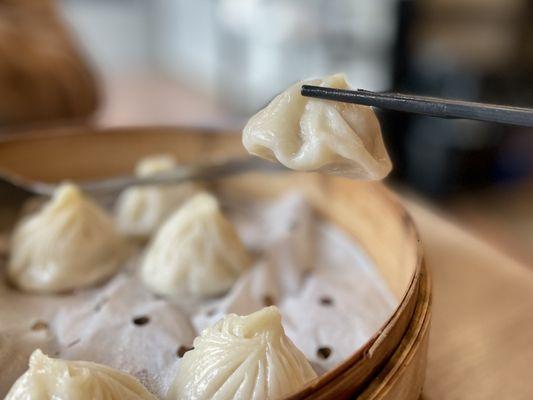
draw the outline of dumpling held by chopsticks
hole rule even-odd
[[[343,74],[337,74],[325,78],[305,81],[295,84],[279,95],[266,107],[250,119],[243,131],[243,144],[249,153],[273,161],[277,160],[288,168],[303,171],[322,171],[357,179],[376,180],[385,178],[393,167],[384,145],[378,120],[370,107],[304,97],[300,95],[301,86],[305,84],[345,89],[349,88]]]

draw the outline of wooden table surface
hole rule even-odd
[[[430,338],[428,366],[423,398],[427,400],[484,399],[533,399],[533,277],[533,273],[525,266],[514,261],[472,235],[416,202],[406,201],[407,206],[414,218],[420,231],[427,261],[433,280],[433,316]]]

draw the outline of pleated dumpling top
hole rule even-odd
[[[8,270],[8,276],[15,285],[25,291],[49,293],[66,291],[95,284],[110,276],[117,271],[124,256],[124,244],[110,216],[96,204],[84,195],[74,184],[64,184],[57,189],[53,197],[40,211],[23,219],[16,227],[13,235]]]
[[[194,182],[185,182],[180,184],[151,185],[145,186],[131,187],[123,191],[118,197],[115,209],[116,218],[119,229],[124,234],[130,236],[144,238],[150,237],[169,216],[187,200],[195,194],[200,191],[200,185]],[[175,158],[169,155],[162,154],[145,157],[138,162],[135,171],[137,177],[147,177],[172,171],[177,165]]]
[[[246,316],[239,316],[231,313],[211,327],[204,330],[201,335],[194,340],[194,349],[184,354],[177,377],[167,396],[168,400],[270,400],[279,399],[296,392],[317,376],[315,372],[303,354],[286,335],[282,326],[280,312],[274,305]]]
[[[136,400],[157,400],[155,396],[149,393],[137,379],[130,375],[100,364],[82,361],[71,361],[49,358],[39,350],[35,350],[30,357],[29,368],[14,384],[4,400]]]
[[[175,298],[193,296],[198,298],[220,295],[227,291],[241,274],[249,267],[250,259],[232,223],[223,214],[215,197],[203,191],[190,199],[168,219],[158,231],[148,248],[142,266],[141,275],[144,282],[154,293]]]

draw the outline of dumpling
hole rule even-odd
[[[4,400],[47,400],[51,399],[58,400],[156,400],[156,397],[149,393],[136,378],[130,375],[100,364],[82,361],[70,361],[49,358],[39,350],[35,350],[30,357],[29,368],[14,384]]]
[[[133,187],[127,189],[121,193],[117,200],[116,207],[116,217],[118,226],[121,232],[127,235],[141,237],[147,237],[154,233],[164,220],[174,211],[178,208],[189,198],[201,190],[199,184],[192,182],[187,182],[176,185],[168,185]],[[144,158],[138,164],[135,172],[138,177],[146,177],[169,171],[176,167],[175,159],[168,155],[156,155]]]
[[[193,349],[184,355],[175,381],[169,390],[168,399],[193,400],[207,399],[228,400],[249,400],[280,399],[301,389],[317,375],[303,354],[286,335],[282,326],[280,312],[274,305],[246,316],[228,315],[213,326],[204,330],[201,335],[194,340]]]
[[[383,179],[390,172],[392,165],[384,145],[378,120],[370,107],[303,97],[300,93],[302,84],[322,86],[344,89],[349,88],[343,74],[337,74],[325,78],[305,81],[295,84],[279,95],[265,108],[252,117],[244,128],[242,140],[245,147],[249,153],[273,161],[277,160],[288,168],[304,171],[322,171],[357,179],[372,180]]]
[[[23,290],[35,292],[61,292],[94,284],[108,277],[117,271],[125,254],[124,244],[114,225],[113,220],[98,206],[83,195],[77,187],[71,184],[64,184],[57,189],[52,199],[38,212],[22,220],[15,229],[12,241],[10,257],[7,270],[9,279]]]
[[[249,265],[249,257],[232,223],[222,214],[217,199],[205,192],[196,195],[187,202],[168,219],[157,233],[144,258],[141,273],[142,279],[149,288],[156,293],[172,297],[186,296],[205,297],[222,294],[228,290],[239,276]]]

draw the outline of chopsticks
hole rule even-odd
[[[533,127],[533,109],[480,103],[404,94],[394,93],[379,93],[360,89],[355,91],[307,85],[302,85],[301,94],[305,96],[348,103],[352,103],[405,112],[444,118],[458,118],[476,120],[528,127]]]

